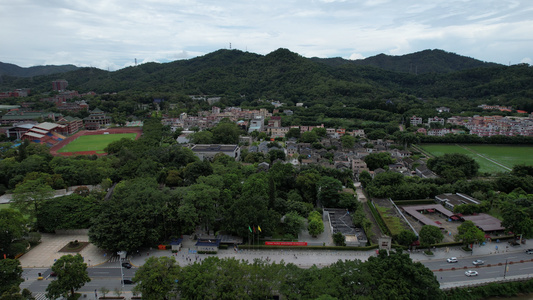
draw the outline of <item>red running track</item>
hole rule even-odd
[[[133,128],[114,128],[94,130],[89,131],[87,130],[83,130],[78,132],[73,135],[68,137],[62,141],[54,145],[50,149],[50,153],[54,156],[61,156],[84,155],[91,155],[95,154],[101,156],[107,153],[98,154],[94,151],[70,152],[66,152],[60,153],[56,152],[80,136],[87,135],[100,135],[105,133],[103,132],[109,132],[109,134],[134,133],[136,133],[135,139],[137,139],[141,136],[142,132],[142,128],[138,127]]]

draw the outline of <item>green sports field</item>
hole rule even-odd
[[[84,135],[79,137],[62,148],[57,151],[61,153],[66,152],[74,152],[91,151],[95,151],[98,153],[104,153],[103,150],[106,146],[112,142],[125,138],[135,139],[137,133],[124,133],[120,134],[112,134],[90,135]]]
[[[480,166],[480,172],[492,173],[507,172],[515,165],[520,164],[533,165],[533,156],[530,155],[533,153],[533,146],[513,145],[473,145],[459,144],[453,145],[427,144],[420,147],[434,156],[440,156],[449,153],[459,153],[468,155],[477,161]]]

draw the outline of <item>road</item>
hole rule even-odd
[[[533,255],[529,255],[523,252],[517,252],[505,253],[506,252],[464,257],[459,257],[457,263],[449,263],[444,259],[429,259],[420,262],[433,271],[441,286],[455,286],[454,283],[461,283],[470,282],[475,283],[499,280],[504,278],[504,272],[506,278],[519,276],[528,277],[533,274]],[[91,267],[87,270],[92,280],[78,291],[92,295],[96,289],[100,295],[99,289],[104,286],[111,291],[111,295],[115,289],[132,292],[133,286],[126,284],[123,288],[121,282],[121,268],[124,274],[124,278],[131,279],[134,275],[137,268],[135,267],[128,269],[120,267],[119,262],[106,263],[96,267]],[[23,277],[28,279],[21,284],[21,288],[27,288],[34,293],[44,293],[50,281],[55,279],[49,276],[52,271],[48,268],[24,268]],[[480,275],[472,277],[468,277],[464,274],[466,270],[477,270]],[[477,259],[484,260],[484,265],[476,267],[471,262]],[[43,280],[36,280],[40,272],[44,278]],[[507,272],[505,272],[505,264],[507,260]],[[355,258],[362,259],[362,257],[353,257]]]
[[[498,278],[502,279],[509,276],[528,276],[533,275],[533,255],[529,255],[521,252],[516,252],[512,253],[503,253],[459,258],[458,263],[449,263],[444,259],[424,261],[422,263],[427,267],[434,272],[437,278],[440,283],[446,283],[461,282],[467,280],[489,280]],[[473,270],[478,271],[479,276],[467,277],[464,272],[468,270]],[[472,262],[477,259],[484,260],[484,265],[475,267]],[[507,260],[507,272],[505,272],[505,266]]]
[[[97,290],[100,295],[99,288],[104,287],[110,290],[111,295],[116,288],[123,291],[131,291],[135,285],[127,284],[122,287],[121,280],[121,269],[117,263],[107,263],[100,266],[88,268],[88,273],[91,281],[78,290],[79,292],[92,293]],[[48,285],[55,278],[51,276],[51,268],[25,268],[23,272],[23,277],[29,279],[21,284],[21,288],[28,288],[33,293],[45,293]],[[132,279],[137,269],[134,267],[130,269],[122,268],[125,279]],[[37,280],[38,273],[41,273],[43,280]]]

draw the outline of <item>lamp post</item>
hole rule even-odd
[[[504,272],[504,280],[506,275],[507,269],[507,261],[509,260],[506,259],[505,267]]]
[[[117,253],[119,256],[119,261],[118,259],[119,265],[119,267],[121,271],[121,286],[124,287],[124,274],[123,270],[122,263],[121,251]]]

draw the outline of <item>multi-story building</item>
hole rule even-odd
[[[84,123],[86,129],[91,130],[96,130],[104,126],[111,124],[111,117],[106,115],[105,112],[101,111],[101,110],[97,108],[92,111],[91,111],[89,116],[83,119]]]
[[[217,153],[222,153],[229,156],[233,158],[237,161],[240,159],[240,154],[241,150],[239,146],[237,145],[212,144],[211,144],[196,144],[191,147],[191,149],[195,155],[199,157],[202,160],[208,160],[212,161]]]
[[[57,120],[57,124],[64,125],[64,130],[63,130],[58,131],[64,134],[70,135],[78,131],[84,127],[83,124],[83,120],[77,117],[65,116],[66,117],[62,117]]]
[[[410,118],[410,122],[411,126],[415,126],[419,125],[423,123],[423,119],[420,117],[413,116]]]
[[[428,118],[427,126],[431,126],[432,123],[437,123],[443,125],[444,125],[445,121],[444,118],[440,118],[437,116],[436,116],[432,118]]]
[[[56,80],[52,82],[52,87],[53,91],[62,91],[66,90],[67,86],[68,86],[68,82],[64,79],[59,79],[61,80]]]
[[[250,121],[250,125],[248,131],[249,132],[257,131],[262,132],[264,129],[264,120],[263,116],[256,116],[255,118]]]

